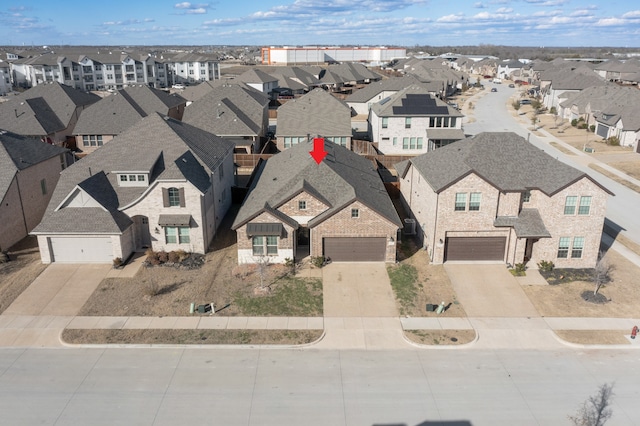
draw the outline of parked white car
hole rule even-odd
[[[176,89],[181,89],[179,90],[185,89],[185,86],[182,84],[175,84],[171,86],[173,87],[171,88]]]

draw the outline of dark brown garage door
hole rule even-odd
[[[452,237],[446,239],[445,256],[445,261],[503,261],[505,252],[506,237]]]
[[[333,261],[351,262],[366,261],[385,261],[386,245],[386,238],[380,238],[368,237],[366,238],[332,237],[323,239],[323,252],[325,257],[329,257]]]

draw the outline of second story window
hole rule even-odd
[[[469,211],[478,211],[480,210],[481,198],[481,193],[472,193],[470,194],[469,207]]]
[[[525,191],[522,195],[522,201],[523,203],[527,203],[530,202],[531,196],[531,192],[529,191]]]
[[[578,209],[578,215],[589,215],[590,211],[591,200],[592,196],[582,196],[581,198],[580,196],[580,201]]]
[[[405,127],[406,129],[410,129],[411,127],[411,117],[405,117]]]
[[[575,213],[577,201],[578,196],[567,196],[565,201],[564,214],[567,215],[574,215]]]
[[[298,203],[298,209],[301,210],[306,210],[307,208],[307,206],[306,201],[302,200],[301,199]]]
[[[382,128],[384,129],[388,128],[388,117],[382,117]]]
[[[359,218],[359,209],[355,208],[351,209],[351,218]]]
[[[162,188],[163,194],[163,203],[164,207],[185,207],[185,203],[184,188],[179,188],[172,187],[170,188]]]
[[[465,211],[466,209],[466,198],[467,194],[465,193],[456,193],[454,211]]]

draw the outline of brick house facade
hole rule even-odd
[[[401,222],[379,176],[368,161],[347,149],[326,141],[324,145],[329,154],[319,165],[309,156],[310,144],[301,144],[271,158],[259,167],[256,180],[242,206],[232,227],[237,233],[239,263],[253,263],[266,254],[272,263],[283,263],[287,258],[299,260],[307,256],[318,257],[329,257],[335,261],[379,261],[394,262],[396,258],[396,238]]]
[[[553,261],[558,268],[592,268],[597,261],[606,208],[607,197],[612,194],[587,175],[560,162],[534,148],[514,134],[482,134],[451,145],[436,158],[417,158],[399,165],[402,200],[416,222],[416,232],[423,248],[427,250],[434,265],[453,260],[479,260],[504,262],[511,265],[528,262],[530,268],[542,260]],[[525,162],[547,172],[541,174],[528,167]],[[484,163],[483,154],[497,162]],[[498,165],[503,160],[513,164],[504,164],[500,170]],[[518,164],[519,157],[524,163]],[[502,159],[500,152],[506,153]]]

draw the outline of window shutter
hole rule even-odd
[[[162,188],[163,200],[163,206],[165,207],[169,207],[169,201],[168,192],[168,188]]]
[[[185,199],[184,188],[179,188],[180,208],[181,207],[185,207]]]

